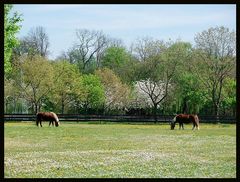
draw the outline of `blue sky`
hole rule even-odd
[[[181,40],[190,42],[194,44],[194,36],[198,33],[211,27],[219,26],[223,26],[227,27],[231,30],[236,30],[236,5],[227,4],[217,5],[145,5],[66,5],[53,5],[49,4],[45,5],[39,5],[15,4],[13,10],[23,14],[24,21],[21,23],[22,27],[18,35],[20,38],[27,35],[27,34],[32,27],[41,26],[45,28],[49,37],[50,45],[50,53],[49,58],[53,59],[61,53],[61,51],[67,51],[73,44],[76,38],[75,33],[77,29],[86,28],[90,30],[102,30],[103,32],[111,37],[121,39],[127,47],[135,40],[142,37],[152,37],[157,39],[166,40],[170,38],[173,40],[180,38]]]

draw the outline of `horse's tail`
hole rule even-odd
[[[197,123],[199,124],[199,117],[196,115],[194,115],[196,122]]]
[[[199,117],[196,115],[194,115],[195,121],[197,128],[198,130],[199,128]]]

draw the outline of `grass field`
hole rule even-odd
[[[147,178],[213,178],[236,178],[236,125],[232,124],[201,124],[199,131],[191,131],[192,125],[185,125],[185,130],[179,130],[177,125],[175,130],[170,130],[170,125],[116,124],[61,123],[60,128],[48,127],[48,123],[44,122],[42,128],[38,128],[34,123],[5,123],[4,128],[5,135],[4,142],[5,147],[4,160],[4,167],[5,178],[83,178]]]

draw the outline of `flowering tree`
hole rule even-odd
[[[158,108],[160,103],[164,100],[168,93],[168,89],[171,88],[171,85],[160,80],[156,82],[149,79],[145,80],[138,81],[136,82],[135,87],[137,95],[137,98],[143,101],[144,101],[143,105],[150,106],[154,108],[154,111],[155,121],[157,121],[156,115],[157,113],[157,108]]]
[[[140,92],[145,93],[148,98],[151,102],[151,105],[153,109],[154,118],[157,123],[157,109],[162,101],[167,97],[173,77],[175,74],[176,69],[180,51],[176,48],[172,42],[165,43],[161,41],[154,41],[150,39],[144,39],[135,46],[141,49],[137,49],[136,53],[140,58],[142,54],[146,56],[139,61],[139,65],[136,67],[137,83],[137,87]]]
[[[105,109],[116,109],[120,110],[124,108],[127,104],[129,99],[129,95],[130,93],[129,89],[127,85],[123,83],[117,75],[115,75],[113,71],[107,68],[103,68],[96,71],[96,75],[98,75],[104,87],[105,95]]]

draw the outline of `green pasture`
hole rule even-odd
[[[236,124],[200,124],[200,130],[191,131],[192,125],[185,125],[185,130],[179,130],[177,125],[175,130],[170,130],[170,125],[160,124],[134,124],[114,123],[96,124],[82,123],[61,123],[60,127],[49,127],[47,122],[43,123],[43,128],[39,128],[33,123],[29,122],[4,123],[4,170],[5,178],[109,178],[204,178],[236,178]]]

